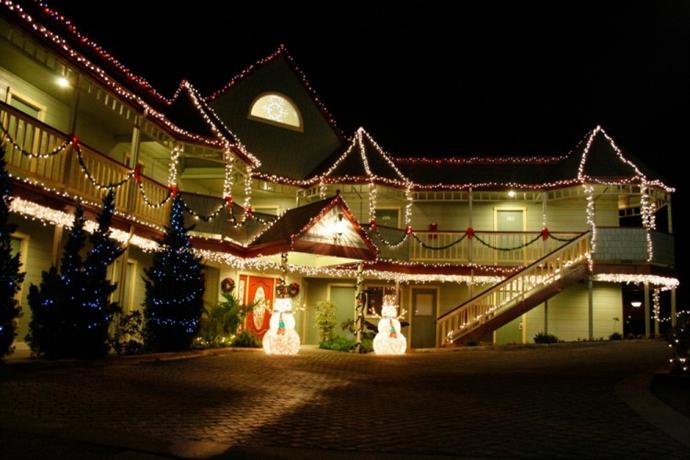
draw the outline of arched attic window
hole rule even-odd
[[[303,132],[303,127],[301,114],[292,100],[286,96],[282,94],[274,92],[260,94],[252,103],[248,118],[278,126]]]

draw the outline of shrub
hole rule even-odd
[[[344,338],[346,337],[336,336],[329,340],[323,341],[319,343],[319,348],[322,349],[337,351],[350,351],[354,349],[355,345],[355,340]]]
[[[234,337],[231,343],[233,347],[246,348],[259,348],[262,346],[261,342],[255,335],[248,331],[244,331]]]
[[[613,332],[609,337],[609,340],[613,341],[615,340],[619,341],[623,339],[623,335],[617,332]]]
[[[534,342],[537,343],[544,343],[548,344],[552,343],[556,343],[560,340],[554,335],[541,332],[534,336]]]
[[[224,346],[231,343],[230,337],[236,335],[239,327],[243,322],[248,313],[263,300],[261,300],[249,305],[242,304],[234,295],[227,293],[222,293],[225,301],[220,303],[210,311],[205,310],[202,316],[201,324],[199,334],[199,344],[206,346]]]
[[[319,301],[316,306],[316,322],[319,329],[320,337],[320,342],[326,342],[334,339],[334,331],[337,323],[336,321],[335,306],[333,303],[326,301]]]
[[[470,347],[474,347],[479,345],[479,341],[478,341],[475,339],[470,339],[465,342],[464,341],[464,345]]]
[[[143,314],[139,311],[133,311],[126,314],[119,314],[114,321],[114,325],[113,332],[110,339],[110,344],[113,349],[118,355],[129,354],[136,354],[143,351],[143,336],[142,332],[143,326]]]

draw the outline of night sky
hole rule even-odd
[[[690,120],[690,1],[534,3],[530,2],[403,2],[375,5],[354,3],[308,2],[130,1],[53,1],[47,2],[73,19],[80,28],[168,96],[185,77],[207,95],[240,71],[284,43],[347,135],[362,125],[389,151],[400,156],[563,154],[598,123],[623,147],[658,170],[666,182],[679,189],[674,200],[674,220],[679,264],[684,272],[687,249],[687,169],[678,166],[688,156]]]

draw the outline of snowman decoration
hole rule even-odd
[[[263,346],[264,350],[267,354],[288,355],[298,354],[300,346],[300,340],[299,336],[295,330],[295,320],[293,314],[292,301],[286,294],[276,299],[274,303],[272,315],[270,319],[269,329],[265,334],[263,338]]]
[[[400,333],[401,326],[398,317],[398,310],[395,303],[396,299],[396,295],[385,295],[383,301],[381,318],[378,324],[378,332],[374,339],[373,345],[375,353],[381,355],[393,355],[404,354],[407,347],[406,338]]]

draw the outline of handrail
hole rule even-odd
[[[437,346],[452,341],[459,332],[467,333],[478,328],[489,319],[511,308],[516,300],[525,300],[534,293],[536,288],[547,285],[563,276],[565,270],[590,257],[590,232],[583,232],[577,238],[546,255],[485,291],[473,297],[437,318]]]
[[[571,246],[580,242],[582,237],[590,233],[588,232],[582,232],[577,238],[570,242],[563,245],[563,246],[535,261],[529,265],[520,269],[507,278],[498,283],[488,290],[483,292],[468,300],[462,305],[469,303],[498,289],[507,283],[513,278],[520,276],[525,272],[542,263],[546,260],[551,258],[555,255],[566,250]],[[439,316],[437,319],[442,319],[453,312],[454,309]]]

